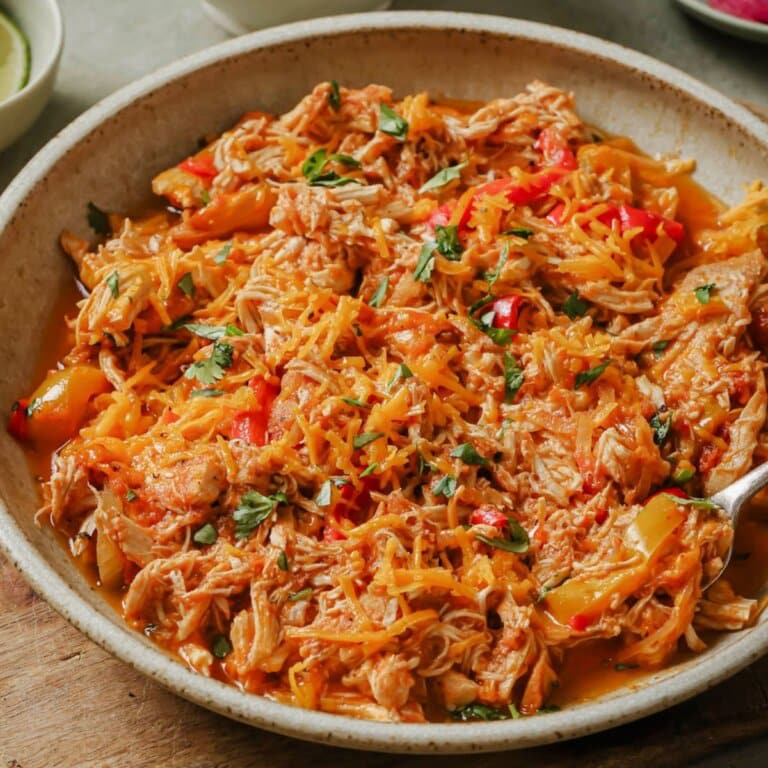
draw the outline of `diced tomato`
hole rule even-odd
[[[506,528],[508,521],[507,516],[495,507],[491,505],[482,505],[471,512],[469,516],[469,521],[470,525],[484,524],[496,527],[502,530]]]
[[[11,413],[7,428],[9,433],[15,438],[19,440],[25,440],[28,436],[28,418],[27,411],[30,401],[29,399],[23,399],[15,402],[11,409]]]
[[[336,528],[329,526],[324,526],[322,530],[322,540],[326,542],[331,542],[343,540],[347,539],[347,536],[340,530]]]
[[[586,630],[590,623],[590,618],[583,614],[575,614],[569,619],[568,623],[570,627],[576,631],[582,631]]]
[[[218,175],[218,170],[215,165],[213,155],[206,153],[191,156],[178,164],[178,168],[184,171],[192,174],[204,179],[211,179]]]
[[[601,525],[607,521],[608,517],[608,511],[605,509],[601,509],[596,512],[594,519],[596,524]]]
[[[513,330],[517,330],[518,326],[519,314],[520,308],[523,302],[523,297],[519,295],[509,295],[496,299],[491,305],[494,312],[493,323],[493,327]]]
[[[427,219],[428,226],[434,231],[437,226],[447,226],[451,217],[453,203],[445,203],[434,210]]]
[[[545,165],[557,167],[572,170],[576,169],[578,166],[574,153],[560,134],[556,131],[550,128],[545,128],[539,135],[534,145],[535,149],[542,153]]]

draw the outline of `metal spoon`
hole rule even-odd
[[[768,484],[768,462],[765,462],[728,486],[710,497],[710,501],[719,507],[731,520],[733,529],[736,529],[743,507],[754,495]],[[723,566],[719,573],[702,585],[702,589],[706,589],[721,577],[729,563],[733,552],[733,541],[723,557]]]

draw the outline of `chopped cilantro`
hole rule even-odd
[[[575,381],[574,388],[577,389],[586,384],[594,383],[605,371],[612,360],[609,359],[586,371],[581,372],[576,376]]]
[[[376,289],[369,302],[369,306],[376,308],[380,306],[386,295],[389,284],[389,279],[386,275],[381,281]]]
[[[435,258],[434,251],[437,244],[433,241],[429,241],[422,246],[413,275],[414,279],[425,283],[429,281],[435,264]]]
[[[712,291],[716,289],[716,285],[714,283],[710,283],[698,287],[694,289],[694,293],[699,303],[706,306],[710,301]]]
[[[398,114],[388,106],[384,104],[380,104],[378,124],[378,130],[395,138],[401,141],[405,141],[407,136],[409,127],[407,122]]]
[[[314,500],[318,507],[323,507],[330,506],[332,498],[332,484],[330,480],[325,480],[322,484]]]
[[[455,493],[457,486],[457,478],[451,475],[444,475],[435,485],[432,490],[433,494],[437,496],[442,495],[446,498],[451,498]]]
[[[267,497],[257,491],[247,491],[241,497],[240,502],[233,515],[236,525],[235,532],[238,539],[248,538],[259,525],[267,519],[279,503],[287,503],[287,497],[282,492]]]
[[[391,392],[395,385],[400,381],[413,377],[413,373],[409,367],[404,363],[398,364],[398,366],[393,377],[387,385],[387,393]]]
[[[333,110],[338,112],[341,106],[341,98],[338,81],[332,80],[330,82],[330,88],[328,96],[328,100],[329,104]]]
[[[191,272],[185,272],[177,283],[177,286],[187,297],[194,298],[196,291],[196,287],[193,280]]]
[[[672,424],[672,411],[658,411],[649,419],[649,424],[654,432],[654,443],[659,446],[663,445],[669,435]],[[662,420],[662,415],[666,415],[666,418]]]
[[[356,398],[342,397],[342,401],[349,405],[366,409],[371,410],[372,406],[367,404]]]
[[[461,175],[461,170],[467,166],[466,161],[459,164],[445,168],[439,171],[420,187],[418,191],[419,194],[439,189],[453,181],[459,179]]]
[[[200,337],[210,340],[217,340],[225,336],[233,337],[238,336],[243,336],[244,332],[232,324],[228,324],[225,326],[215,326],[206,324],[184,323],[182,327]]]
[[[454,261],[459,261],[464,248],[459,239],[458,234],[458,228],[456,225],[444,226],[439,225],[435,227],[436,243],[436,248],[439,253],[449,260]]]
[[[233,242],[229,241],[218,251],[214,258],[214,263],[221,265],[225,263],[231,251]]]
[[[311,587],[308,587],[291,594],[287,597],[288,601],[293,602],[297,602],[311,597],[313,591]]]
[[[505,403],[511,403],[523,384],[525,379],[524,372],[516,360],[512,355],[505,351],[504,354],[504,371],[505,393]]]
[[[487,272],[484,276],[488,283],[488,291],[490,295],[496,282],[499,278],[502,270],[508,259],[509,251],[509,241],[505,241],[502,247],[496,269],[491,272]]]
[[[119,296],[119,274],[115,269],[106,279],[106,283],[110,291],[113,298],[117,299]]]
[[[223,635],[217,635],[214,639],[212,645],[212,652],[215,657],[219,659],[225,658],[233,649],[229,639]]]
[[[464,463],[468,465],[487,465],[491,462],[479,454],[472,444],[468,443],[462,443],[450,451],[450,456],[454,458],[458,458]]]
[[[197,543],[207,545],[213,544],[218,539],[218,533],[215,527],[211,523],[207,523],[195,532],[192,539]]]
[[[662,339],[652,343],[651,348],[656,358],[659,358],[670,344],[671,340]]]
[[[563,312],[572,320],[574,320],[578,317],[582,317],[586,314],[588,307],[587,303],[580,299],[578,291],[574,290],[565,301],[562,307]]]
[[[134,501],[138,498],[138,494],[132,489],[129,489],[126,494],[126,500],[130,502]]]
[[[289,565],[286,552],[283,549],[280,553],[277,559],[277,564],[279,569],[283,571],[289,571]]]
[[[499,536],[491,538],[478,533],[474,534],[475,539],[495,548],[519,554],[524,553],[529,549],[530,541],[528,534],[522,526],[513,519],[509,519],[507,524],[509,535],[509,539]]]
[[[215,341],[213,345],[212,354],[208,358],[193,363],[185,372],[185,377],[189,379],[196,379],[204,385],[208,386],[213,384],[225,376],[225,368],[229,368],[232,365],[234,348],[230,345],[220,341]]]
[[[373,462],[360,473],[359,477],[364,478],[372,474],[379,466],[378,462]]]
[[[353,441],[353,448],[357,450],[367,445],[384,436],[385,433],[379,432],[365,432],[354,436]]]

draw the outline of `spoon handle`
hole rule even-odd
[[[747,501],[768,484],[768,461],[751,470],[745,475],[711,497],[711,501],[723,509],[731,518],[735,525],[740,511],[746,501]]]

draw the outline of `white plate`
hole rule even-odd
[[[746,39],[759,42],[768,43],[768,24],[748,20],[724,12],[711,7],[706,0],[677,0],[684,10],[705,23],[724,32]]]
[[[700,159],[696,177],[727,201],[740,200],[744,185],[757,176],[768,180],[768,127],[749,111],[677,70],[635,52],[570,31],[504,18],[446,13],[402,12],[328,18],[257,32],[188,57],[125,88],[93,107],[51,141],[10,185],[0,201],[0,411],[6,413],[15,398],[31,389],[41,333],[60,288],[73,275],[56,242],[62,228],[86,232],[85,211],[88,200],[112,210],[129,210],[145,202],[151,175],[190,154],[199,136],[228,127],[247,109],[285,111],[320,80],[335,78],[343,84],[359,86],[374,81],[390,84],[401,95],[422,89],[457,97],[484,99],[515,93],[536,76],[575,92],[582,116],[612,132],[633,136],[649,153],[677,151]],[[33,524],[38,492],[18,445],[0,429],[0,545],[33,586],[55,608],[102,647],[183,697],[247,723],[301,738],[345,746],[403,752],[468,752],[517,748],[575,737],[633,720],[691,697],[749,664],[768,650],[768,613],[751,630],[722,636],[701,656],[658,673],[637,690],[627,689],[544,716],[489,723],[405,724],[371,722],[284,706],[195,674],[127,627],[109,605],[86,583],[48,529]]]

